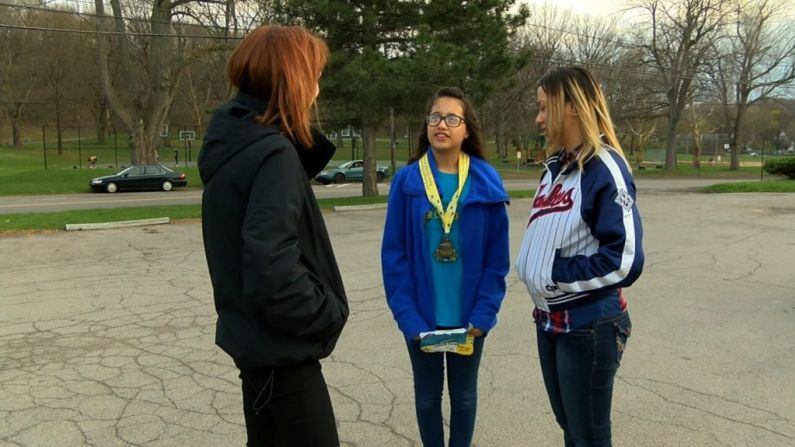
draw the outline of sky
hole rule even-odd
[[[542,6],[545,4],[549,4],[561,9],[568,9],[577,14],[596,16],[609,16],[619,12],[630,4],[625,0],[557,0],[553,1],[547,0],[523,0],[524,3],[533,6]]]
[[[577,14],[589,15],[597,17],[608,17],[615,14],[621,15],[621,11],[630,7],[630,5],[637,4],[638,0],[534,0],[519,0],[522,2],[532,6],[542,6],[545,4],[550,4],[559,8],[568,9]],[[790,1],[787,8],[789,17],[795,20],[795,1]]]

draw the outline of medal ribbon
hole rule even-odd
[[[462,191],[467,178],[470,164],[470,158],[464,151],[459,152],[458,175],[458,187],[448,205],[446,210],[443,209],[442,201],[433,176],[428,158],[427,152],[419,159],[419,164],[426,195],[429,201],[436,210],[441,220],[445,236],[449,235],[451,229],[453,224],[460,195]]]

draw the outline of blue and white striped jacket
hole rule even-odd
[[[547,168],[536,191],[527,227],[516,263],[519,278],[525,283],[536,306],[545,312],[565,310],[600,299],[613,290],[631,285],[640,276],[644,262],[641,219],[635,202],[636,188],[626,161],[611,147],[603,145],[581,170],[576,163],[572,163],[562,172],[561,154],[552,155],[544,163]]]

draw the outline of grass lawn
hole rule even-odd
[[[63,156],[58,156],[55,151],[48,150],[48,168],[44,170],[42,149],[33,144],[18,149],[0,146],[0,195],[34,195],[80,193],[89,191],[88,183],[92,178],[116,173],[129,163],[128,157],[123,161],[119,160],[117,169],[112,149],[98,146],[93,151],[84,147],[80,154],[100,154],[96,169],[87,169],[85,161],[80,168],[75,151],[65,150]],[[537,179],[541,168],[537,166],[515,168],[515,164],[499,162],[495,156],[492,163],[505,178]],[[193,166],[174,166],[173,159],[162,160],[166,166],[177,171],[186,173],[188,180],[188,188],[198,188],[202,186],[195,162],[196,153],[194,150]],[[380,164],[389,164],[390,157],[388,140],[378,139],[377,144],[377,153]],[[349,159],[351,154],[350,141],[346,140],[346,145],[338,149],[332,164],[337,164]],[[398,146],[396,160],[398,167],[404,165],[408,154],[405,139]],[[361,149],[352,154],[361,157]]]
[[[62,155],[58,155],[52,140],[47,143],[47,169],[44,169],[44,151],[40,142],[28,144],[21,148],[0,147],[0,195],[26,195],[80,193],[89,191],[88,183],[91,178],[116,173],[129,163],[128,150],[120,148],[121,142],[127,140],[120,136],[116,139],[109,137],[106,144],[97,144],[89,140],[83,140],[78,148],[75,138],[66,138]],[[752,179],[760,177],[760,158],[744,157],[742,163],[755,164],[735,171],[729,170],[726,160],[714,166],[703,163],[700,169],[693,168],[688,155],[681,155],[677,170],[670,172],[661,169],[662,162],[645,162],[644,169],[634,168],[634,175],[638,177],[698,177],[720,179]],[[494,145],[490,144],[491,156],[489,161],[505,179],[519,179],[538,180],[542,166],[538,165],[517,167],[516,159],[511,157],[503,161],[493,155]],[[202,187],[196,166],[184,167],[185,151],[180,147],[181,166],[172,168],[187,174],[189,188]],[[343,140],[336,154],[334,162],[338,163],[354,157],[361,157],[361,142],[354,151],[349,140]],[[380,164],[389,163],[390,157],[389,141],[385,139],[376,139],[376,152]],[[408,157],[408,143],[406,139],[399,139],[395,155],[398,166],[404,165]],[[173,167],[173,150],[181,144],[175,140],[173,148],[160,148],[161,160],[166,166]],[[90,155],[98,155],[97,169],[87,169],[85,159]],[[198,156],[199,141],[195,141],[191,152],[193,164]]]
[[[770,180],[765,182],[756,181],[729,183],[711,185],[701,190],[706,193],[719,193],[770,192],[791,193],[795,192],[795,180]]]
[[[72,169],[68,168],[46,169],[24,168],[16,169],[4,166],[0,168],[0,195],[32,195],[55,194],[85,193],[90,192],[89,181],[95,177],[114,174],[122,170],[120,168]],[[186,173],[188,181],[188,188],[200,188],[201,184],[197,167],[175,167],[174,171]]]
[[[182,205],[180,206],[146,207],[112,208],[104,209],[86,209],[44,213],[25,213],[0,215],[0,233],[33,230],[63,230],[66,224],[85,223],[111,222],[162,217],[168,217],[174,220],[197,219],[201,217],[201,210],[199,205]]]
[[[633,166],[633,175],[637,177],[658,178],[672,177],[679,178],[687,177],[698,178],[723,179],[735,179],[748,178],[749,180],[760,177],[760,166],[742,166],[737,170],[730,170],[728,163],[723,163],[711,166],[704,164],[699,168],[692,167],[692,164],[686,163],[680,161],[675,171],[667,171],[663,168],[664,162],[644,164],[643,169]]]
[[[101,152],[93,151],[87,148],[81,152],[83,156],[100,153],[96,169],[88,169],[85,160],[81,163],[82,167],[78,167],[77,153],[65,150],[63,156],[58,156],[56,151],[48,151],[48,167],[44,170],[41,146],[29,145],[22,148],[13,148],[0,146],[0,195],[28,195],[81,193],[90,191],[89,182],[92,178],[116,173],[130,163],[119,161],[118,168],[113,158],[104,157]],[[197,168],[180,166],[174,169],[187,174],[189,187],[201,187]]]
[[[164,217],[168,217],[173,221],[195,220],[201,218],[201,205],[178,205],[180,206],[138,207],[102,209],[89,209],[44,213],[28,213],[0,215],[0,234],[30,231],[63,230],[66,224],[85,223],[111,222]],[[322,209],[331,209],[336,206],[344,206],[386,203],[387,197],[382,195],[374,197],[355,197],[318,199],[319,204]],[[523,198],[532,197],[534,190],[509,191],[510,198]]]

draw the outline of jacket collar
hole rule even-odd
[[[476,157],[470,157],[469,182],[469,191],[463,203],[476,202],[491,203],[508,202],[509,199],[500,179],[486,161]],[[425,196],[425,190],[419,167],[418,160],[403,168],[409,170],[401,190],[407,194]],[[427,151],[430,167],[435,179],[438,175],[438,168],[432,150]]]
[[[267,107],[267,101],[258,97],[241,90],[235,95],[234,101],[242,105],[247,108],[251,109],[258,115],[264,113]]]
[[[569,174],[579,167],[576,161],[576,157],[574,157],[570,154],[566,153],[565,149],[561,149],[561,150],[551,155],[544,160],[543,164],[552,175],[552,178],[556,178],[560,174],[566,175]],[[565,164],[565,169],[562,173],[561,171]],[[576,153],[579,154],[579,149]]]

